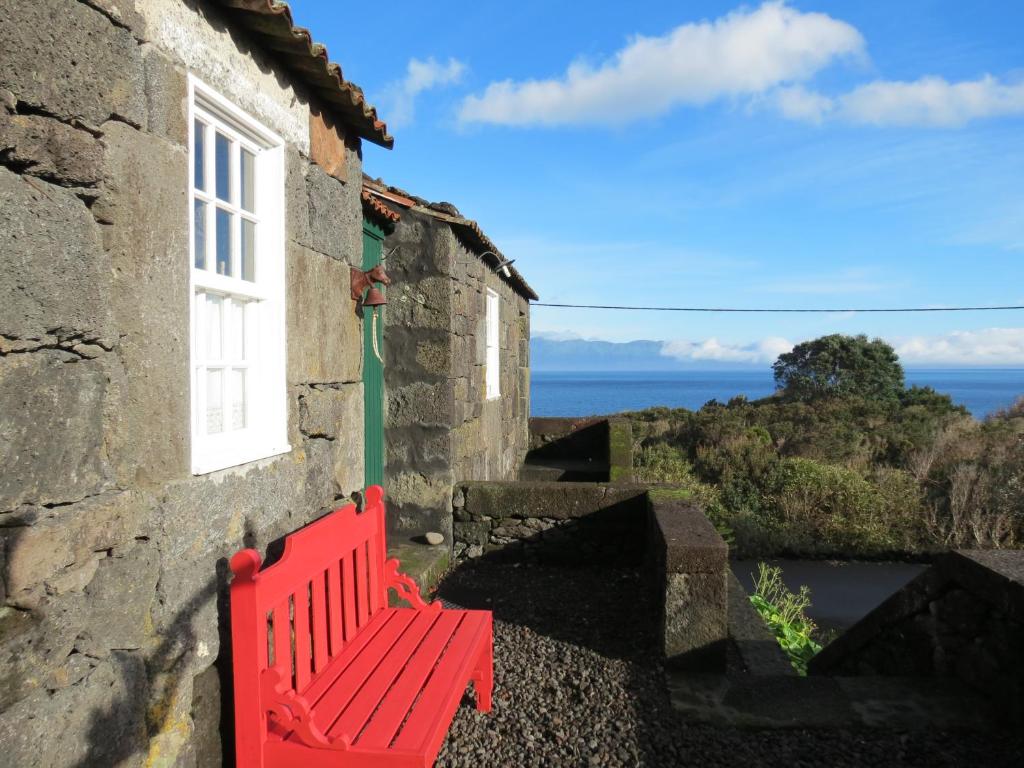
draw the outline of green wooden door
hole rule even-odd
[[[384,483],[384,392],[383,365],[375,353],[372,334],[377,333],[377,349],[382,359],[384,354],[383,323],[385,306],[374,308],[364,307],[363,323],[364,335],[363,366],[364,400],[364,440],[365,486]],[[372,222],[364,221],[363,232],[363,270],[370,269],[381,262],[384,232]],[[377,317],[375,324],[372,319],[376,311]]]

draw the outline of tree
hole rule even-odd
[[[904,390],[904,373],[896,353],[891,346],[880,339],[869,340],[865,335],[852,336],[833,334],[797,345],[791,352],[780,355],[773,365],[775,381],[786,398],[805,402],[828,396],[853,396],[873,400],[890,401],[898,399]]]

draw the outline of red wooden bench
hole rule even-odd
[[[248,548],[232,557],[231,609],[237,764],[239,768],[405,766],[432,766],[469,680],[473,680],[478,710],[490,712],[493,683],[492,615],[489,611],[443,610],[440,603],[425,604],[413,579],[399,572],[397,559],[386,560],[383,489],[368,487],[363,513],[349,504],[287,537],[282,559],[262,570],[259,552]],[[387,607],[389,589],[395,589],[413,608]]]

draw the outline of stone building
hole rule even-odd
[[[217,765],[231,741],[220,738],[222,722],[230,729],[230,666],[226,604],[226,557],[245,545],[260,547],[322,514],[364,486],[363,322],[350,295],[350,268],[363,265],[362,149],[366,141],[389,148],[392,140],[361,92],[293,20],[286,4],[265,0],[7,0],[0,4],[0,324],[0,601],[0,762],[12,766]]]
[[[462,481],[515,479],[529,447],[529,301],[537,295],[505,257],[475,222],[463,217],[451,203],[431,203],[387,184],[366,178],[363,189],[376,208],[391,214],[393,223],[385,229],[382,245],[383,264],[391,280],[384,322],[384,380],[387,402],[385,425],[386,460],[384,474],[389,495],[392,533],[407,537],[435,529],[451,541],[453,485]]]

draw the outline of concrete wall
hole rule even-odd
[[[359,140],[348,141],[348,185],[330,177],[308,159],[309,98],[207,4],[169,0],[41,0],[0,4],[0,377],[0,532],[3,536],[0,623],[0,748],[7,766],[220,764],[220,721],[231,722],[220,691],[230,680],[225,558],[244,545],[259,547],[315,518],[362,485],[361,329],[349,298],[349,265],[362,262]],[[190,70],[286,139],[288,399],[290,454],[198,478],[190,475],[186,76]]]
[[[447,224],[423,213],[407,210],[384,243],[385,267],[394,284],[389,287],[385,324],[385,384],[388,407],[386,418],[386,483],[388,488],[391,533],[402,539],[432,530],[441,532],[451,541],[451,493],[454,482],[465,480],[505,479],[515,477],[527,450],[529,399],[529,303],[489,269]],[[501,348],[500,399],[486,400],[483,368],[486,356],[485,301],[487,287],[500,294]]]

